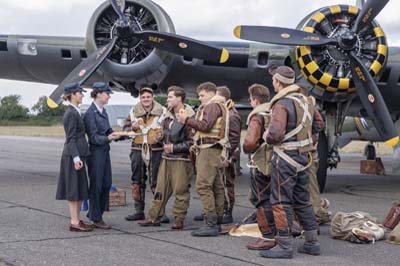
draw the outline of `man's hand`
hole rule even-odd
[[[81,159],[80,161],[79,161],[74,164],[75,170],[79,170],[83,168],[83,163]]]
[[[165,153],[169,154],[173,153],[173,144],[165,144],[163,148]]]
[[[140,126],[144,124],[144,120],[141,118],[138,119],[138,120],[131,124],[133,125],[131,125],[132,131],[136,131],[140,129]]]
[[[188,117],[188,116],[185,110],[183,109],[181,109],[177,114],[177,119],[179,123],[184,124],[185,124],[186,120]]]
[[[163,132],[161,130],[157,132],[156,135],[156,141],[159,142],[162,140],[163,136]]]
[[[266,141],[268,133],[268,130],[265,130],[262,137],[264,141]]]

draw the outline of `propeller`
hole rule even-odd
[[[118,38],[119,37],[115,37],[109,44],[98,49],[98,50],[91,54],[74,69],[58,86],[51,94],[47,99],[47,105],[51,108],[57,108],[59,103],[61,102],[61,97],[63,93],[65,85],[71,83],[77,82],[81,85],[95,72],[108,56],[112,50]]]
[[[328,38],[319,34],[305,32],[300,30],[290,29],[278,27],[260,26],[237,26],[234,30],[235,37],[242,39],[253,41],[275,44],[283,45],[304,46],[309,46],[316,45],[320,46],[327,45],[336,45],[338,40]]]
[[[92,54],[72,71],[59,85],[51,94],[47,99],[47,103],[50,108],[56,108],[61,101],[61,95],[63,94],[64,86],[69,83],[76,82],[82,84],[89,79],[92,74],[97,70],[112,51],[114,47],[119,40],[130,40],[134,39],[142,41],[145,43],[168,52],[179,55],[202,59],[209,61],[224,63],[229,59],[229,53],[226,49],[210,45],[204,42],[198,41],[187,37],[174,34],[148,30],[144,31],[137,31],[131,24],[128,17],[124,15],[125,5],[125,0],[109,0],[112,7],[119,17],[116,23],[116,33],[114,38],[105,46],[100,48]],[[129,44],[131,42],[125,42]]]
[[[253,41],[276,44],[296,46],[319,46],[334,45],[343,50],[350,60],[350,66],[353,79],[357,89],[357,93],[361,101],[363,107],[366,111],[368,115],[373,121],[381,137],[388,146],[395,146],[399,141],[399,136],[385,102],[374,80],[365,65],[355,52],[357,48],[357,34],[372,22],[390,0],[369,0],[363,6],[352,28],[347,30],[346,32],[334,38],[328,38],[317,33],[310,33],[298,30],[275,27],[259,26],[237,26],[234,30],[234,35],[238,38]]]

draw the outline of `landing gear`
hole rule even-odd
[[[321,131],[319,135],[318,145],[317,148],[319,160],[319,166],[317,172],[317,178],[321,194],[324,191],[326,183],[327,176],[328,162],[328,144],[327,137],[324,131]]]
[[[375,160],[376,158],[376,149],[372,142],[370,142],[370,143],[366,145],[364,152],[364,154],[367,160]]]

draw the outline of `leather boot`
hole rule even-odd
[[[131,185],[132,193],[132,197],[134,201],[140,201],[141,199],[141,189],[139,184],[133,184]]]
[[[204,221],[204,216],[205,215],[202,214],[194,216],[193,220],[196,221]]]
[[[182,220],[175,218],[173,225],[172,223],[171,229],[175,230],[179,230],[184,228],[184,224],[183,220]]]
[[[254,243],[250,243],[247,245],[245,246],[250,250],[268,250],[274,247],[275,245],[275,240],[271,239],[258,238]]]
[[[166,215],[165,215],[161,217],[160,222],[166,224],[170,223],[170,220],[168,216]]]
[[[271,258],[279,258],[288,259],[293,258],[294,252],[293,247],[293,243],[294,241],[292,236],[276,236],[275,241],[276,239],[276,246],[268,250],[261,251],[260,254],[262,257]]]
[[[228,224],[233,223],[232,209],[227,209],[224,214],[223,217],[221,224]]]
[[[305,240],[304,244],[298,248],[298,252],[316,256],[321,254],[320,244],[318,240],[318,234],[317,230],[312,230],[310,231],[306,231],[304,232]]]
[[[219,235],[219,227],[217,223],[217,216],[215,215],[208,215],[204,217],[205,221],[205,225],[196,230],[192,231],[191,235],[193,236],[200,237],[214,237]]]
[[[144,220],[145,218],[145,214],[142,212],[137,212],[135,213],[127,216],[124,218],[128,221],[133,221]]]
[[[128,221],[136,221],[143,220],[145,219],[144,208],[145,210],[144,202],[139,202],[141,201],[134,203],[135,213],[127,216],[124,218]]]

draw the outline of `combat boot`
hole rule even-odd
[[[127,216],[126,215],[125,220],[130,221],[134,221],[145,220],[144,208],[145,210],[144,202],[139,202],[141,201],[134,203],[135,213]]]
[[[303,245],[298,248],[298,252],[316,256],[321,254],[320,245],[319,241],[318,240],[318,234],[317,230],[313,230],[309,231],[305,231],[304,233],[305,241]]]
[[[268,250],[261,251],[259,254],[263,257],[270,258],[276,258],[289,259],[293,258],[294,252],[293,247],[293,243],[294,241],[292,236],[276,236],[275,240],[276,242],[276,246]]]
[[[223,217],[221,224],[228,224],[233,223],[232,209],[227,209],[224,214]]]
[[[219,227],[217,223],[217,216],[215,215],[208,215],[204,217],[205,221],[205,225],[194,231],[192,231],[191,235],[197,237],[214,237],[219,235]]]
[[[196,221],[204,221],[204,216],[205,215],[202,214],[194,216],[193,220]]]

